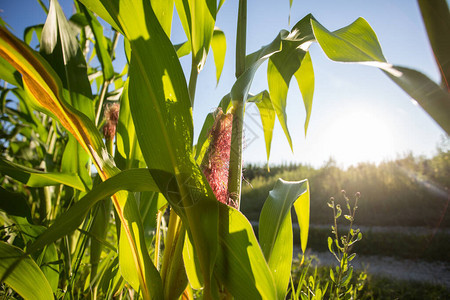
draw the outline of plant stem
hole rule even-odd
[[[246,35],[247,13],[247,0],[239,0],[238,22],[237,26],[236,55],[236,72],[235,74],[237,79],[245,71],[245,67],[246,45]]]
[[[167,235],[165,243],[165,248],[163,260],[161,270],[160,272],[162,281],[164,282],[166,278],[170,264],[171,259],[175,250],[176,243],[182,226],[181,220],[179,216],[171,209],[170,213],[168,229]]]
[[[229,196],[238,209],[240,208],[240,202],[242,179],[242,153],[243,131],[244,109],[244,104],[241,102],[237,102],[233,104],[232,114],[233,114],[231,143],[230,152],[229,172],[228,185],[228,190]]]
[[[154,263],[157,269],[159,270],[159,262],[161,238],[161,223],[164,210],[159,210],[157,213],[157,217],[156,224],[157,224],[155,240],[155,254]]]
[[[197,65],[195,62],[194,57],[192,60],[192,63],[190,75],[188,90],[192,108],[194,105],[195,95],[197,80],[198,76],[198,72]]]
[[[98,126],[102,110],[103,104],[108,88],[109,84],[110,84],[110,80],[105,80],[102,85],[99,97],[99,100],[96,112],[95,121],[95,125]]]
[[[239,210],[240,206],[241,191],[242,179],[242,155],[243,133],[244,110],[245,106],[245,99],[233,99],[233,107],[232,112],[233,116],[232,127],[232,131],[229,168],[228,189],[229,196]],[[246,40],[247,7],[247,0],[240,0],[239,5],[237,30],[236,53],[236,79],[244,72],[245,68]]]

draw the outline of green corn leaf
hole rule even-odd
[[[90,156],[96,167],[101,179],[105,180],[119,172],[108,153],[97,129],[91,119],[68,103],[66,99],[70,96],[63,89],[63,85],[59,77],[47,62],[43,58],[14,36],[4,27],[0,27],[0,55],[16,68],[22,75],[24,79],[24,84],[36,108],[50,115],[56,119],[75,137],[82,147]],[[129,196],[127,192],[120,192],[112,196],[113,203],[121,222],[123,232],[122,237],[126,237],[126,243],[122,242],[119,248],[119,255],[132,259],[132,263],[120,265],[124,268],[132,269],[132,274],[139,279],[139,285],[145,299],[162,296],[162,289],[160,277],[149,256],[145,242],[141,219],[134,199],[130,200],[130,204],[128,205]]]
[[[224,64],[226,51],[226,40],[225,35],[223,31],[217,28],[215,28],[213,34],[213,36],[211,42],[211,47],[213,51],[214,60],[216,68],[216,76],[217,84],[219,83],[219,79],[220,79]]]
[[[273,41],[269,44],[263,47],[259,50],[251,54],[247,55],[245,63],[246,69],[236,81],[233,86],[230,94],[232,101],[241,101],[240,99],[246,100],[248,95],[249,90],[254,76],[257,70],[262,63],[275,53],[279,52],[281,49],[281,41],[283,37],[287,36],[287,31],[281,31]]]
[[[80,179],[79,175],[66,173],[44,172],[25,167],[9,161],[0,158],[0,172],[9,176],[31,187],[40,187],[52,185],[64,184],[82,191],[85,191],[85,187]]]
[[[264,91],[254,96],[249,98],[248,97],[248,102],[254,102],[256,105],[259,111],[263,128],[264,135],[266,148],[267,158],[267,164],[269,161],[270,153],[273,130],[275,122],[275,111],[273,107],[272,102],[270,98],[270,94],[266,91]]]
[[[39,24],[39,25],[30,26],[25,29],[24,32],[24,42],[29,45],[30,45],[33,35],[34,32],[39,42],[41,40],[41,36],[43,27],[44,26],[43,24]]]
[[[188,284],[188,279],[186,275],[182,253],[184,248],[186,231],[179,217],[172,211],[169,222],[169,228],[171,228],[175,234],[171,235],[170,229],[165,240],[165,248],[171,253],[165,253],[161,269],[161,276],[163,281],[164,293],[166,299],[178,299],[186,288]],[[176,226],[172,223],[173,219],[174,217],[180,223]],[[180,228],[178,232],[174,228]]]
[[[94,110],[90,85],[87,75],[87,67],[75,33],[66,18],[61,8],[56,0],[50,1],[49,12],[42,31],[40,50],[44,57],[58,74],[62,81],[63,87],[68,90],[63,91],[69,104],[92,120],[94,117]],[[92,186],[90,171],[88,167],[90,157],[72,135],[71,135],[63,153],[62,172],[75,173],[79,174],[83,181],[88,187]]]
[[[131,44],[131,54],[129,91],[130,107],[142,152],[146,162],[163,194],[182,219],[198,250],[200,263],[205,279],[205,289],[207,295],[209,287],[209,281],[214,263],[217,249],[217,202],[206,180],[191,156],[192,152],[193,127],[190,100],[183,72],[173,46],[158,21],[149,3],[135,0],[129,2],[119,10],[115,2],[101,2],[117,20],[124,30],[124,34]],[[89,8],[98,6],[100,1],[81,1]]]
[[[288,90],[291,78],[295,75],[300,89],[302,93],[307,115],[305,123],[305,132],[306,132],[311,111],[312,100],[314,85],[314,80],[311,80],[311,74],[313,79],[311,60],[307,52],[312,39],[310,20],[313,19],[312,15],[307,15],[294,26],[288,36],[282,38],[282,48],[280,52],[276,53],[270,57],[267,70],[267,79],[272,103],[292,151],[293,149],[291,137],[287,126],[286,103]],[[302,66],[304,61],[307,66]]]
[[[450,14],[448,4],[445,0],[419,0],[418,2],[422,16],[427,32],[430,43],[432,47],[435,58],[442,76],[442,85],[446,85],[447,91],[450,89],[449,85],[450,77]]]
[[[7,213],[8,215],[13,216],[18,216],[26,218],[31,219],[31,211],[26,199],[23,194],[11,192],[7,190],[0,186],[0,209]]]
[[[127,80],[124,86],[120,103],[119,119],[117,126],[115,161],[120,169],[124,170],[132,168],[136,168],[143,165],[144,161],[141,150],[139,145],[135,128],[131,115],[128,91],[129,82]]]
[[[41,271],[43,272],[54,293],[57,289],[59,280],[60,271],[59,263],[56,263],[59,259],[57,250],[55,244],[52,243],[47,245],[42,250],[34,254],[35,260],[40,267]],[[31,223],[26,219],[21,217],[11,217],[14,224],[17,229],[21,234],[23,238],[24,243],[27,244],[32,243],[38,235],[39,236],[46,228],[40,225],[35,225]]]
[[[386,66],[386,59],[385,59],[375,33],[366,20],[362,18],[358,18],[356,21],[349,25],[333,32],[329,31],[319,23],[313,19],[311,21],[312,28],[316,39],[327,56],[332,60],[344,62],[371,62],[379,66]]]
[[[214,123],[215,118],[214,117],[214,113],[209,113],[206,117],[199,135],[197,144],[195,148],[195,158],[198,165],[200,165],[203,160],[203,158],[208,148],[210,143],[209,138],[209,134]]]
[[[172,36],[171,35],[171,28],[173,15],[174,1],[175,0],[151,0],[151,5],[154,12],[161,26],[168,37]]]
[[[376,36],[369,24],[364,19],[360,18],[350,25],[334,32],[330,32],[317,22],[313,20],[311,22],[316,39],[327,56],[331,59],[336,61],[362,63],[379,68],[420,104],[423,109],[448,133],[450,133],[450,97],[447,91],[441,88],[421,73],[414,70],[388,64],[383,55]]]
[[[48,132],[41,122],[37,117],[34,112],[32,104],[27,93],[21,88],[15,88],[11,90],[13,93],[19,100],[20,111],[26,115],[26,120],[29,124],[33,126],[35,130],[39,135],[40,141],[46,141],[48,137]]]
[[[299,69],[294,73],[296,79],[300,90],[302,94],[304,104],[306,113],[305,124],[304,123],[305,134],[306,136],[311,114],[312,106],[314,90],[314,72],[312,63],[311,58],[309,52],[307,52],[304,57],[301,64]]]
[[[28,247],[28,253],[32,253],[48,244],[53,242],[70,233],[76,229],[83,221],[85,217],[94,204],[103,199],[110,197],[115,193],[121,190],[138,191],[159,191],[158,187],[147,169],[129,169],[121,172],[96,186],[68,210],[56,219],[53,225],[48,228],[33,244]]]
[[[24,255],[23,251],[18,248],[4,242],[0,240],[0,274],[3,281],[25,299],[54,299],[52,288],[42,272],[34,261],[29,257]],[[4,277],[8,271],[7,278]]]
[[[384,73],[406,92],[410,97],[416,100],[419,104],[439,125],[447,134],[450,134],[450,94],[422,73],[408,68],[398,66],[394,66],[396,71],[400,72],[400,74],[394,74],[384,71]]]
[[[198,257],[195,253],[195,250],[189,237],[190,236],[186,236],[183,251],[183,259],[186,273],[190,286],[194,289],[201,289],[204,285],[204,281],[202,276],[200,267]]]
[[[2,57],[0,57],[0,78],[13,85],[17,87],[22,87],[23,85],[21,76],[19,72],[17,72],[15,68]]]
[[[82,5],[80,5],[81,10],[82,10],[91,29],[95,39],[95,48],[97,56],[102,68],[103,74],[103,78],[106,82],[106,80],[111,80],[114,75],[114,71],[110,54],[109,54],[107,41],[103,33],[103,27],[94,15]]]
[[[199,135],[197,144],[195,147],[195,160],[199,166],[203,160],[205,154],[210,144],[209,134],[211,130],[214,123],[215,118],[214,117],[215,113],[209,113],[206,117]],[[231,98],[229,93],[222,98],[220,103],[217,109],[221,109],[224,114],[230,111],[231,105]]]
[[[301,49],[297,48],[297,42],[285,40],[282,43],[282,51],[276,53],[270,57],[267,70],[267,77],[270,96],[279,121],[284,131],[292,151],[293,150],[291,137],[287,127],[286,102],[290,79],[299,68],[302,61],[306,53],[306,52]]]
[[[111,203],[110,199],[104,199],[98,203],[96,208],[92,210],[96,213],[93,216],[92,224],[88,233],[95,238],[91,238],[90,245],[90,257],[91,271],[90,273],[91,283],[92,286],[95,282],[94,281],[97,274],[98,269],[98,265],[100,261],[101,254],[103,250],[103,245],[102,241],[106,240],[106,236],[108,231],[111,211]]]
[[[82,111],[90,117],[89,113],[93,113],[93,104],[88,102],[92,97],[91,89],[87,75],[87,69],[85,60],[76,38],[76,34],[66,18],[57,0],[51,0],[48,16],[43,28],[40,43],[40,52],[58,74],[62,81],[63,87],[70,91],[69,103],[79,110],[83,109]],[[77,96],[76,93],[83,95],[90,99],[82,99]],[[84,102],[82,106],[80,102]]]
[[[305,206],[302,200],[302,196],[308,193],[308,184],[307,180],[296,182],[287,182],[279,178],[273,190],[269,192],[269,195],[262,209],[259,221],[259,239],[262,250],[272,272],[277,289],[278,299],[285,299],[287,289],[289,282],[293,253],[293,239],[291,213],[291,208],[297,204],[299,211],[296,210],[297,214],[304,214]],[[300,218],[299,223],[301,233],[301,242],[307,244],[303,239],[302,232],[308,231],[309,223],[309,219],[305,229],[304,224]],[[309,200],[308,202],[308,214],[309,216]]]
[[[196,67],[198,71],[201,71],[205,63],[207,54],[208,54],[213,36],[216,14],[216,0],[176,0],[175,3],[178,15],[179,15],[181,23],[187,37],[190,42],[193,56],[193,67]]]
[[[174,45],[174,47],[177,53],[177,56],[180,58],[187,55],[191,52],[191,46],[189,42],[190,41],[186,41],[186,42],[179,44]]]
[[[277,299],[277,292],[273,278],[257,240],[255,236],[251,225],[242,213],[226,205],[220,204],[220,215],[219,236],[220,248],[215,267],[214,274],[233,296],[237,299]]]
[[[309,232],[310,216],[310,194],[309,183],[310,182],[306,181],[306,191],[300,195],[300,197],[294,203],[294,208],[297,218],[299,224],[300,232],[301,247],[303,254],[302,263],[303,261],[307,244]]]

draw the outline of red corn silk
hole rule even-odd
[[[201,168],[211,187],[218,201],[230,206],[236,207],[228,192],[228,187],[229,165],[231,144],[232,124],[233,114],[224,114],[221,109],[218,109],[215,116],[215,120],[209,134],[210,144],[206,152],[201,165]]]
[[[103,127],[103,134],[106,140],[113,140],[116,132],[116,127],[118,122],[119,116],[120,104],[118,103],[113,103],[115,104],[106,105],[104,114],[105,120],[105,124]]]

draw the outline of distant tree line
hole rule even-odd
[[[252,220],[258,220],[260,210],[268,194],[279,177],[288,180],[300,180],[305,178],[309,179],[311,191],[311,224],[329,224],[332,220],[330,212],[327,206],[327,202],[332,196],[338,201],[343,200],[341,190],[345,190],[351,198],[356,192],[360,192],[362,196],[360,200],[356,222],[362,225],[393,226],[407,226],[450,227],[450,218],[448,213],[450,180],[450,151],[443,142],[437,149],[436,154],[431,158],[407,154],[393,161],[386,161],[377,165],[372,163],[361,163],[346,169],[339,168],[335,160],[329,159],[321,168],[315,168],[308,165],[298,164],[284,164],[270,167],[270,172],[266,171],[268,167],[251,164],[245,166],[244,177],[249,183],[243,187],[242,211]]]

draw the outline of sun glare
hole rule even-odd
[[[354,165],[360,162],[365,161],[378,163],[384,159],[392,157],[394,146],[394,142],[391,131],[388,124],[383,120],[382,116],[378,116],[371,112],[354,111],[340,116],[331,122],[330,127],[330,136],[332,157],[345,166]]]

